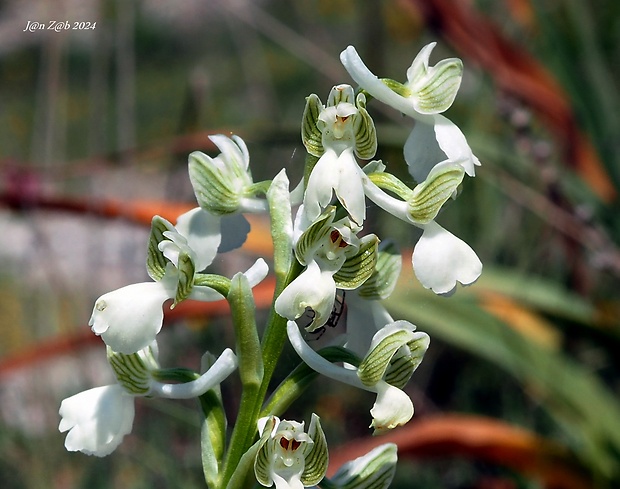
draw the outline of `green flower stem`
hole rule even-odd
[[[231,312],[237,344],[236,351],[239,363],[239,372],[242,385],[242,389],[239,410],[232,433],[224,465],[220,487],[225,487],[235,472],[243,455],[250,446],[257,428],[256,422],[264,394],[261,397],[261,386],[263,379],[263,359],[255,319],[255,306],[251,289],[247,279],[243,274],[239,273],[231,281],[230,291],[227,297],[231,308]]]
[[[262,342],[262,354],[264,365],[264,371],[263,384],[260,388],[264,398],[266,394],[268,386],[287,338],[286,329],[287,319],[277,314],[274,307],[272,306]],[[294,258],[288,274],[284,281],[280,282],[276,281],[276,289],[274,295],[274,304],[276,299],[286,286],[296,278],[303,271],[303,266]]]
[[[203,425],[201,429],[202,449],[202,458],[204,474],[208,487],[215,489],[221,469],[221,465],[225,449],[226,429],[226,419],[218,389],[209,390],[198,398],[204,417]],[[152,373],[154,379],[161,382],[179,382],[184,383],[193,381],[199,378],[200,374],[190,369],[182,368],[171,368],[167,369],[160,369]]]
[[[227,297],[229,293],[231,285],[231,280],[225,277],[218,275],[214,274],[210,274],[196,273],[193,285],[196,286],[206,286],[211,288],[223,295],[221,296]]]
[[[275,390],[260,413],[260,417],[271,415],[280,416],[305,390],[319,374],[302,361]],[[352,352],[342,347],[333,346],[321,349],[317,353],[332,363],[337,362],[345,362],[353,365],[358,366],[361,360]]]

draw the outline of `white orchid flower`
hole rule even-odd
[[[370,412],[373,418],[371,426],[376,434],[392,429],[409,421],[413,415],[414,409],[412,401],[402,389],[421,361],[430,341],[428,334],[415,331],[415,326],[405,321],[396,321],[387,325],[375,334],[366,355],[357,370],[338,366],[328,361],[312,349],[303,338],[296,323],[288,320],[287,333],[292,346],[305,363],[319,373],[333,379],[377,394],[377,399]]]
[[[328,465],[328,450],[325,436],[320,424],[319,417],[313,412],[308,432],[304,431],[304,424],[295,421],[281,420],[275,416],[263,417],[257,422],[260,435],[259,446],[254,466],[256,478],[261,485],[269,487],[275,484],[276,489],[300,489],[317,485],[324,478]]]
[[[308,307],[315,313],[306,329],[311,332],[323,326],[329,318],[335,301],[336,288],[351,289],[358,287],[370,276],[374,267],[378,239],[372,234],[360,239],[356,235],[359,229],[348,217],[334,222],[336,208],[331,206],[299,236],[295,248],[296,258],[307,268],[284,289],[275,302],[275,309],[278,314],[288,319],[295,320],[305,313]],[[303,214],[303,206],[298,212]]]
[[[405,145],[404,153],[410,172],[418,182],[425,180],[431,169],[438,163],[446,159],[461,164],[468,175],[475,176],[475,166],[480,165],[479,160],[473,153],[460,129],[448,119],[440,114],[451,106],[460,85],[462,74],[462,62],[456,58],[444,59],[433,67],[429,67],[429,57],[436,43],[430,43],[421,50],[407,71],[407,82],[402,84],[389,80],[381,80],[368,69],[353,46],[347,47],[340,55],[341,62],[352,78],[367,92],[378,100],[415,119],[416,123]]]
[[[94,333],[98,335],[115,351],[127,354],[134,353],[149,345],[160,331],[163,323],[163,303],[172,298],[175,304],[188,298],[203,301],[218,301],[223,296],[210,287],[195,284],[196,273],[210,265],[216,254],[221,241],[218,222],[203,210],[197,208],[179,217],[176,228],[162,217],[154,216],[149,241],[149,256],[147,260],[147,270],[154,281],[129,285],[102,295],[95,303],[89,323]],[[252,287],[257,284],[268,274],[268,267],[264,259],[259,259],[245,273]]]
[[[131,355],[119,354],[108,349],[108,357],[119,383],[95,388],[77,394],[63,400],[59,410],[60,417],[59,432],[68,432],[65,441],[65,448],[70,451],[80,451],[88,455],[105,456],[113,452],[120,444],[125,436],[131,432],[135,414],[134,397],[162,397],[174,399],[185,399],[197,397],[218,385],[237,368],[237,360],[232,350],[226,349],[214,363],[209,370],[194,381],[180,384],[168,384],[159,382],[153,378],[159,368],[157,360],[157,348],[156,343]]]
[[[355,100],[353,88],[349,85],[342,84],[333,87],[329,95],[327,105],[323,106],[319,98],[314,94],[308,97],[303,116],[302,131],[302,139],[309,153],[319,158],[309,175],[304,198],[304,208],[308,221],[314,221],[330,202],[333,192],[356,224],[361,225],[365,218],[365,199],[361,181],[363,174],[355,159],[355,155],[363,159],[371,159],[376,151],[377,143],[374,125],[365,107],[365,98],[362,94]]]
[[[418,279],[424,287],[432,290],[438,294],[447,294],[453,291],[458,283],[466,285],[475,282],[482,272],[482,264],[475,252],[464,242],[446,230],[434,221],[442,206],[454,193],[462,180],[464,171],[458,163],[444,161],[434,166],[425,181],[416,186],[406,197],[407,200],[401,200],[390,195],[374,184],[371,177],[364,180],[365,195],[379,206],[396,217],[423,230],[423,234],[415,246],[412,258],[413,269]]]
[[[213,158],[199,151],[192,152],[189,156],[189,174],[196,198],[200,207],[215,215],[226,215],[241,212],[259,212],[268,210],[268,203],[263,199],[258,199],[253,196],[253,182],[249,166],[249,152],[243,139],[235,135],[230,138],[219,134],[209,136],[210,140],[217,146],[221,153]]]

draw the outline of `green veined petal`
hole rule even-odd
[[[313,486],[319,483],[324,477],[327,470],[329,459],[328,452],[328,448],[325,435],[320,424],[319,417],[313,412],[308,434],[314,443],[306,445],[311,449],[305,454],[305,465],[304,470],[301,476],[301,480],[304,486]]]
[[[375,126],[373,121],[366,109],[366,99],[363,93],[358,93],[357,100],[358,113],[355,117],[354,127],[355,137],[355,152],[357,156],[363,159],[369,159],[375,156],[377,148],[377,139]]]
[[[413,221],[423,224],[430,222],[436,217],[443,204],[453,195],[455,191],[462,181],[465,173],[463,168],[459,163],[446,162],[436,165],[431,171],[425,181],[415,187],[411,195],[408,199],[408,209],[409,215]]]
[[[312,94],[306,98],[306,103],[302,118],[301,134],[303,143],[309,153],[314,156],[319,157],[323,154],[324,150],[322,143],[322,134],[317,125],[318,117],[323,107],[318,95]]]
[[[377,261],[379,238],[375,235],[367,235],[361,239],[359,248],[355,255],[349,256],[341,267],[339,271],[334,274],[334,278],[337,288],[348,290],[356,289],[369,279],[374,271]]]
[[[160,242],[166,239],[163,234],[165,231],[175,231],[174,227],[169,221],[157,215],[152,218],[151,228],[148,243],[146,267],[149,275],[152,279],[158,281],[162,279],[165,273],[167,261],[158,246]]]

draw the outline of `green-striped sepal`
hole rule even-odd
[[[375,268],[370,278],[363,283],[357,290],[359,296],[367,300],[383,300],[390,296],[395,287],[402,268],[402,258],[400,253],[396,246],[393,242],[383,241],[379,246]]]
[[[158,281],[162,279],[165,274],[166,268],[168,261],[159,247],[160,243],[167,239],[164,235],[165,232],[175,232],[175,227],[167,220],[157,215],[155,215],[152,219],[147,251],[147,257],[146,266],[149,276],[154,280]]]
[[[213,158],[199,151],[195,151],[190,154],[188,165],[190,178],[199,206],[215,215],[221,215],[232,214],[239,209],[242,198],[249,196],[253,183],[249,169],[249,153],[243,140],[237,136],[228,137],[221,135],[208,136],[221,151],[219,155]]]
[[[125,354],[113,351],[109,346],[106,348],[108,361],[111,366],[118,383],[130,394],[144,396],[149,394],[152,380],[152,372],[159,368],[155,353],[151,347],[145,348],[135,353],[129,354]]]
[[[428,175],[425,181],[416,186],[407,200],[408,208],[408,214],[413,221],[421,224],[425,224],[433,220],[437,215],[445,202],[454,195],[462,181],[465,173],[462,165],[448,161],[435,165]]]
[[[410,88],[415,110],[423,114],[436,114],[447,110],[452,104],[460,87],[463,71],[463,62],[457,58],[443,59],[434,66],[429,67],[429,57],[436,43],[430,43],[423,48],[416,57],[407,72],[407,87]]]
[[[372,386],[383,380],[396,387],[401,388],[406,384],[415,370],[419,366],[430,343],[430,337],[425,333],[415,331],[415,326],[408,322],[401,320],[387,325],[373,337],[372,343],[369,352],[363,360],[358,369],[358,376],[365,385]]]
[[[299,262],[303,265],[307,265],[309,261],[313,259],[317,251],[323,244],[332,230],[332,226],[336,212],[336,206],[328,206],[324,211],[300,236],[295,247],[295,254]]]
[[[325,152],[322,144],[322,133],[318,126],[318,120],[320,113],[324,108],[320,99],[316,94],[312,94],[306,98],[306,104],[303,113],[301,131],[302,141],[308,153],[316,157],[320,157]]]
[[[374,122],[366,109],[366,96],[362,93],[358,93],[356,100],[356,104],[358,112],[354,120],[355,148],[355,153],[362,159],[367,160],[372,158],[376,152],[378,144]]]
[[[333,277],[338,289],[352,290],[357,288],[366,282],[372,275],[375,269],[377,263],[379,239],[376,235],[372,234],[363,237],[359,241],[359,246],[357,250],[354,254],[348,256],[343,264]]]
[[[312,93],[306,100],[306,104],[302,118],[302,126],[301,133],[303,143],[309,153],[317,158],[324,154],[326,146],[339,147],[338,154],[342,151],[344,145],[352,145],[357,156],[363,159],[369,159],[373,157],[377,148],[377,138],[374,123],[366,108],[366,97],[362,92],[355,97],[353,88],[345,83],[333,87],[330,92],[326,106],[322,105],[320,98]]]

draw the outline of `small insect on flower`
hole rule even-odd
[[[322,337],[327,330],[326,327],[334,328],[339,325],[342,319],[346,319],[347,306],[345,300],[345,290],[339,290],[336,295],[333,308],[327,322],[322,326],[308,333],[313,335],[312,339],[317,340]],[[311,324],[316,315],[315,311],[311,308],[307,307],[303,315],[298,318],[297,323],[300,327],[305,328]]]

